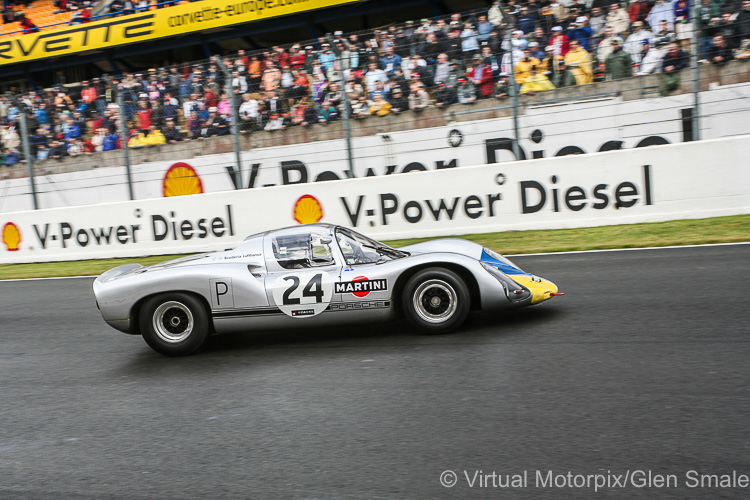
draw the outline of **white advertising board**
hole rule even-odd
[[[523,158],[546,158],[616,149],[630,149],[650,145],[682,143],[685,139],[690,122],[682,114],[693,107],[693,95],[679,95],[622,102],[617,96],[571,102],[529,106],[520,120],[520,145]],[[236,186],[234,173],[235,157],[234,153],[201,156],[187,160],[181,158],[132,166],[135,200],[165,197],[170,191],[185,193],[202,192],[206,193],[347,178],[348,163],[343,139],[256,149],[242,152],[242,184]],[[509,139],[514,134],[511,117],[461,122],[443,126],[353,138],[355,177],[376,176],[514,161]],[[111,166],[88,171],[36,176],[39,209],[86,205],[129,200],[125,167]],[[711,139],[750,133],[750,112],[745,104],[750,97],[750,83],[720,88],[701,93],[702,139]],[[33,205],[28,179],[0,180],[0,212],[31,210]],[[175,165],[184,165],[192,171],[189,178],[173,174]],[[365,123],[377,123],[377,116]],[[37,170],[44,171],[42,163]],[[454,107],[460,111],[468,108]]]
[[[732,138],[647,148],[440,170],[421,173],[291,185],[266,188],[105,204],[94,207],[76,207],[0,214],[1,244],[0,263],[49,261],[196,252],[230,248],[250,234],[295,224],[322,221],[350,226],[379,239],[452,235],[513,230],[549,229],[646,222],[750,213],[750,174],[745,157],[750,145],[750,135]]]

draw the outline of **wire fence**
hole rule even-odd
[[[214,154],[202,164],[207,188],[228,189],[287,183],[308,175],[289,158],[328,165],[313,180],[387,174],[405,170],[440,148],[447,156],[456,141],[490,150],[484,157],[469,154],[461,163],[509,160],[616,149],[627,143],[655,136],[679,135],[678,141],[729,135],[743,130],[730,124],[747,120],[750,103],[746,84],[750,79],[750,0],[723,10],[712,2],[691,6],[684,0],[651,4],[645,1],[588,8],[575,1],[570,6],[496,2],[489,10],[396,24],[365,32],[333,34],[313,40],[142,71],[110,75],[36,91],[13,91],[0,98],[1,164],[16,177],[28,176],[30,182],[3,187],[0,198],[23,193],[34,198],[32,209],[50,205],[37,200],[37,191],[57,194],[57,204],[91,203],[91,192],[107,193],[107,186],[126,186],[128,199],[164,195],[144,185],[163,178],[164,162]],[[432,142],[421,129],[492,118],[492,136],[483,135],[481,126],[467,125],[448,141]],[[601,144],[581,146],[604,129],[613,137]],[[86,176],[54,177],[53,172],[92,172],[87,185]],[[62,198],[78,189],[88,190],[85,201]],[[719,87],[727,91],[719,97],[709,92]],[[16,203],[0,204],[0,210],[12,210]]]

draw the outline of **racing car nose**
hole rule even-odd
[[[558,287],[553,282],[537,276],[512,276],[512,279],[521,284],[530,290],[532,294],[532,298],[531,303],[534,304],[550,299],[551,297],[563,294],[558,291]]]
[[[532,293],[532,304],[544,301],[556,295],[561,295],[558,291],[558,287],[552,282],[545,279],[541,279],[541,280],[537,282],[535,280],[534,284],[537,285],[534,289],[531,289]]]

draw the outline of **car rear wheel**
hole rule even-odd
[[[183,356],[191,354],[203,344],[208,335],[208,321],[205,308],[200,300],[190,295],[182,293],[171,293],[154,296],[145,303],[140,314],[140,327],[144,340],[156,351],[167,356]]]
[[[401,300],[402,309],[409,322],[418,329],[426,333],[447,333],[461,326],[467,317],[470,307],[469,293],[465,283],[458,275],[449,270],[441,268],[428,268],[417,273],[409,279],[405,286]]]

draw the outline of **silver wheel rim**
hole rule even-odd
[[[153,314],[153,324],[154,330],[159,338],[164,341],[170,343],[178,343],[183,341],[189,337],[193,330],[194,326],[194,320],[193,315],[189,308],[180,302],[173,301],[169,301],[160,305]]]
[[[416,290],[413,297],[413,305],[416,312],[419,317],[426,322],[435,324],[444,322],[453,316],[457,307],[457,295],[452,286],[442,280],[432,279],[421,284]]]

